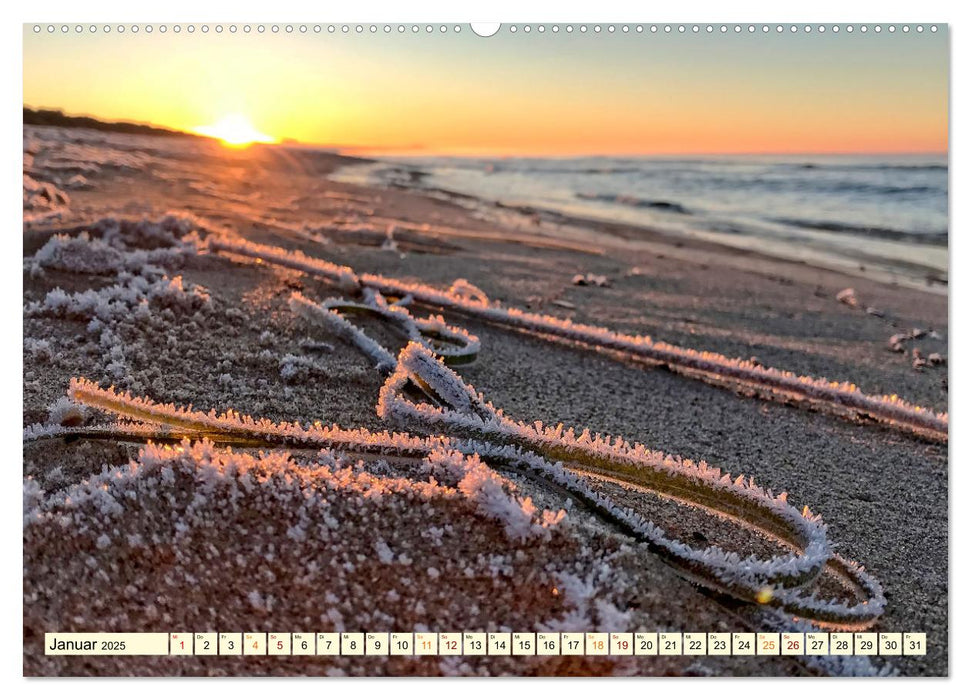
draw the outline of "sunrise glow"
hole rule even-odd
[[[276,143],[276,139],[257,130],[246,117],[240,114],[233,114],[225,117],[211,126],[194,127],[193,131],[199,134],[219,139],[226,145],[234,147],[244,147],[254,143]]]
[[[118,34],[86,35],[82,38],[33,33],[28,26],[24,38],[24,104],[109,120],[133,121],[209,135],[235,147],[290,139],[356,153],[419,153],[517,155],[776,153],[858,153],[945,152],[948,144],[947,42],[945,33],[857,35],[836,34],[687,37],[680,35],[548,36],[501,33],[485,41],[468,33],[418,38],[394,34],[355,40],[286,35],[248,36],[155,35],[138,43]]]

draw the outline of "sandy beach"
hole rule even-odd
[[[337,296],[361,302],[365,284],[350,285],[216,245],[269,246],[393,281],[445,290],[466,279],[477,304],[553,317],[743,361],[750,374],[768,368],[853,384],[865,395],[899,397],[930,415],[947,412],[948,299],[940,284],[926,291],[633,226],[508,207],[454,195],[350,184],[331,176],[356,160],[308,148],[255,145],[239,151],[205,139],[24,127],[24,675],[840,675],[892,673],[917,676],[948,674],[948,444],[943,439],[850,409],[830,410],[819,399],[774,398],[722,375],[644,361],[628,352],[564,340],[417,300],[406,306],[415,317],[436,316],[479,340],[473,362],[450,365],[460,378],[512,420],[609,435],[745,477],[821,517],[834,552],[861,565],[880,583],[887,603],[871,631],[927,632],[927,656],[893,657],[388,657],[44,657],[45,631],[664,631],[775,631],[816,629],[771,604],[759,605],[689,575],[636,534],[535,475],[444,447],[415,458],[392,445],[382,454],[306,441],[292,446],[219,433],[113,423],[120,416],[66,399],[73,377],[163,404],[325,427],[381,432],[407,430],[415,439],[456,435],[384,419],[376,409],[387,379],[353,343],[294,311],[294,293],[315,303]],[[638,513],[676,541],[764,558],[790,551],[762,530],[653,493],[607,473],[576,473],[583,483]],[[380,315],[344,315],[397,359],[406,342]],[[824,577],[806,587],[824,599],[847,596]]]

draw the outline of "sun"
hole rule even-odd
[[[213,125],[196,127],[194,131],[199,134],[219,139],[226,145],[233,147],[244,147],[254,143],[276,143],[276,139],[257,130],[246,117],[240,114],[232,114],[226,116]]]

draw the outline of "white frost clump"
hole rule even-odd
[[[33,338],[29,337],[25,337],[23,341],[24,350],[30,354],[33,360],[38,361],[48,361],[52,358],[52,354],[50,342],[46,340]]]
[[[374,548],[379,560],[382,564],[389,565],[393,563],[394,559],[394,553],[383,539],[375,543]]]
[[[93,240],[86,231],[75,237],[60,234],[52,237],[35,253],[30,262],[42,268],[54,269],[87,274],[100,274],[115,273],[125,268],[125,258],[122,252],[98,239]]]
[[[23,525],[25,527],[39,519],[46,495],[39,485],[31,476],[23,480]]]
[[[622,632],[630,629],[631,617],[629,611],[622,611],[609,601],[597,597],[598,585],[611,575],[610,569],[604,566],[584,573],[583,577],[566,572],[561,572],[556,575],[557,587],[568,611],[558,619],[545,622],[540,627],[552,631],[572,631],[591,628],[607,632]]]
[[[121,219],[114,217],[104,218],[87,227],[87,230],[99,234],[108,244],[130,248],[150,249],[178,247],[187,242],[193,244],[197,241],[200,234],[214,231],[217,227],[209,221],[188,212],[169,212],[157,219]]]
[[[279,360],[280,376],[285,382],[294,383],[307,379],[312,373],[321,371],[321,368],[312,359],[302,356],[298,356],[289,353]]]
[[[181,275],[171,278],[165,277],[152,281],[140,276],[121,275],[121,283],[94,290],[72,293],[56,288],[48,293],[42,302],[28,303],[25,308],[25,314],[86,319],[96,319],[105,322],[127,319],[142,313],[147,313],[150,305],[192,312],[209,303],[208,291],[198,285],[184,286]]]
[[[75,402],[66,396],[62,396],[49,406],[48,423],[52,425],[67,426],[78,426],[83,424],[87,418],[87,409],[82,405]]]
[[[126,271],[147,276],[160,276],[163,272],[162,268],[170,268],[182,262],[186,255],[194,254],[200,244],[199,233],[210,229],[212,225],[187,213],[170,213],[159,219],[129,220],[113,218],[105,218],[86,226],[76,235],[64,233],[54,235],[27,261],[34,275],[42,269],[54,269],[84,274],[106,274]]]

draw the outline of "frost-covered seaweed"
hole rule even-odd
[[[235,413],[199,412],[107,390],[83,379],[72,380],[69,394],[74,401],[140,422],[166,426],[159,436],[240,440],[251,439],[258,444],[345,450],[354,453],[424,460],[436,450],[453,450],[495,466],[517,468],[561,487],[635,536],[648,542],[653,549],[690,575],[712,587],[745,600],[767,604],[803,618],[847,628],[867,627],[881,615],[884,602],[879,584],[857,565],[832,556],[822,520],[805,508],[800,512],[788,504],[784,493],[776,497],[756,485],[752,479],[734,478],[704,464],[648,450],[643,446],[572,431],[513,422],[481,398],[424,347],[414,342],[404,349],[380,396],[379,413],[390,419],[418,422],[440,433],[424,439],[405,433],[375,433],[367,430],[272,422]],[[793,553],[764,559],[740,556],[715,545],[701,550],[667,535],[664,530],[631,510],[620,507],[582,478],[581,472],[607,473],[665,496],[681,499],[787,543]],[[805,591],[824,570],[865,599],[858,603],[820,600]],[[407,402],[399,393],[406,381],[420,380],[445,402],[447,408]],[[70,428],[46,429],[38,425],[25,431],[25,440],[70,433]],[[492,489],[480,472],[476,492],[491,502]],[[525,500],[518,505],[528,511],[530,506]],[[543,516],[542,523],[551,523],[550,516]]]
[[[139,422],[102,428],[102,434],[145,439],[160,438],[169,440],[183,438],[218,440],[225,435],[246,446],[245,437],[257,444],[336,450],[380,457],[395,456],[410,459],[422,459],[429,474],[449,477],[461,492],[478,504],[484,513],[503,522],[511,536],[538,534],[562,520],[563,513],[539,512],[530,499],[509,496],[509,482],[484,465],[475,453],[464,455],[454,449],[447,438],[421,438],[399,433],[373,432],[362,428],[349,430],[317,424],[303,428],[299,423],[274,423],[265,419],[254,419],[231,411],[221,414],[215,412],[203,413],[170,405],[160,405],[146,399],[102,389],[83,379],[73,379],[69,392],[70,398],[79,404],[110,412]],[[24,431],[24,440],[28,441],[69,434],[93,435],[91,427],[73,431],[70,427],[34,425]],[[145,423],[160,424],[153,428]],[[450,479],[438,479],[446,484]]]
[[[725,475],[719,469],[606,436],[557,427],[548,429],[539,422],[529,425],[508,419],[444,364],[426,344],[412,341],[395,360],[389,360],[390,353],[350,322],[340,318],[340,329],[370,356],[381,356],[383,369],[391,362],[394,369],[382,388],[377,408],[380,417],[402,424],[417,424],[430,432],[443,432],[459,439],[469,452],[516,463],[569,491],[642,538],[683,569],[745,599],[778,605],[791,614],[846,626],[869,626],[882,612],[885,602],[880,584],[856,564],[831,553],[820,518],[804,507],[801,513],[788,504],[785,492],[777,496],[758,487],[750,477]],[[668,537],[663,530],[629,510],[622,509],[561,465],[565,462],[574,471],[607,474],[657,494],[691,504],[725,518],[740,521],[786,544],[795,554],[762,560],[752,556],[743,559],[716,546],[700,550]],[[836,600],[823,601],[801,590],[825,570],[863,598],[860,603],[846,604]],[[415,403],[404,396],[408,388],[417,388],[436,403]],[[459,292],[466,297],[482,296],[481,291],[463,281]],[[372,304],[376,293],[365,289],[365,297]]]
[[[357,291],[360,287],[360,281],[352,269],[308,256],[300,251],[289,251],[281,248],[253,243],[238,237],[218,236],[208,239],[208,247],[210,251],[235,255],[257,263],[266,262],[308,273],[327,280],[348,291]]]
[[[832,555],[822,521],[805,506],[800,512],[789,504],[785,492],[776,496],[756,485],[753,479],[724,473],[708,464],[669,455],[616,438],[575,431],[562,426],[546,427],[539,422],[527,424],[509,419],[418,343],[410,343],[399,355],[397,368],[382,388],[377,411],[383,418],[466,438],[478,453],[488,457],[504,455],[500,447],[509,447],[544,458],[538,462],[525,459],[530,468],[600,509],[644,539],[686,571],[742,598],[777,605],[794,614],[816,620],[849,625],[868,626],[881,614],[885,603],[880,585],[858,565]],[[739,522],[785,543],[794,554],[761,559],[751,556],[744,559],[715,545],[701,550],[667,536],[662,529],[629,510],[620,508],[564,468],[564,464],[573,471],[607,475]],[[800,590],[815,581],[824,568],[864,596],[861,602],[849,605],[838,601],[822,601]],[[440,405],[413,402],[402,393],[411,381],[433,391]]]
[[[390,372],[394,368],[395,360],[392,356],[340,315],[369,315],[387,322],[409,341],[417,342],[427,347],[450,364],[461,364],[473,361],[480,349],[479,339],[465,329],[447,324],[441,316],[414,318],[405,305],[406,299],[390,304],[381,293],[368,289],[363,289],[363,302],[356,302],[344,299],[326,299],[318,305],[298,292],[291,295],[290,308],[295,314],[323,326],[358,347],[384,371]]]
[[[412,342],[402,350],[380,394],[377,410],[381,417],[403,425],[417,424],[427,431],[445,433],[462,440],[469,452],[516,463],[568,490],[641,537],[684,570],[744,599],[777,605],[793,615],[850,626],[868,626],[882,613],[885,602],[880,584],[856,564],[831,553],[821,519],[805,507],[800,512],[788,504],[786,492],[777,496],[758,487],[751,477],[724,475],[719,469],[613,438],[574,430],[512,421],[465,383],[422,342]],[[701,550],[668,537],[663,530],[629,510],[622,509],[562,466],[564,462],[574,471],[606,474],[658,494],[694,505],[722,517],[741,522],[787,545],[795,554],[762,560],[752,556],[743,559],[714,545]],[[825,570],[863,598],[860,603],[846,604],[836,600],[823,601],[801,590]],[[342,330],[353,335],[355,344],[381,356],[386,366],[390,353],[354,325],[341,318]],[[404,396],[408,388],[418,388],[438,404],[416,403]],[[481,291],[464,282],[461,293],[466,296],[481,295]]]
[[[462,279],[445,292],[427,285],[371,274],[357,274],[350,268],[279,248],[252,243],[236,237],[221,236],[210,239],[209,250],[229,253],[259,262],[267,262],[314,275],[337,285],[345,291],[359,291],[366,288],[394,297],[411,297],[417,302],[449,310],[514,329],[541,334],[552,339],[577,343],[597,350],[619,352],[648,361],[663,364],[678,372],[717,384],[727,383],[759,391],[761,396],[778,400],[802,400],[837,414],[861,414],[891,427],[917,433],[932,439],[946,441],[948,434],[948,416],[907,402],[895,394],[879,396],[863,393],[855,384],[799,375],[713,352],[680,347],[644,336],[618,333],[608,329],[494,304],[479,290]]]
[[[384,374],[390,373],[395,366],[395,359],[393,355],[330,307],[325,304],[315,304],[299,293],[295,293],[291,297],[289,304],[294,314],[323,328],[358,348],[374,365],[377,370]]]

